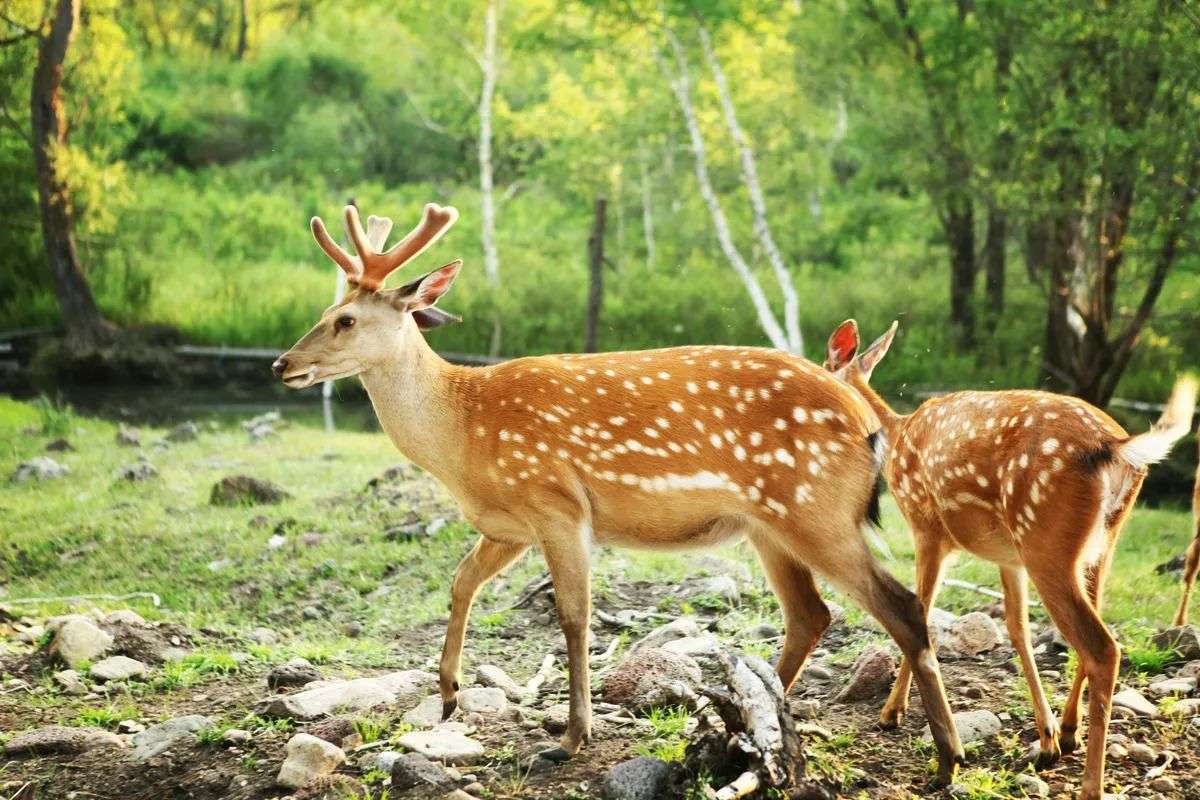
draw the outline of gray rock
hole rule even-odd
[[[1108,757],[1114,760],[1122,760],[1128,757],[1129,753],[1125,745],[1118,743],[1108,745],[1107,752]],[[1036,742],[1033,745],[1038,746]]]
[[[466,713],[472,712],[489,715],[497,715],[504,711],[508,704],[508,700],[503,690],[492,687],[472,687],[459,691],[458,696],[458,706]]]
[[[286,757],[276,778],[276,785],[292,789],[300,789],[321,777],[333,773],[346,759],[345,753],[336,745],[305,733],[300,733],[291,737],[286,746]]]
[[[1196,717],[1200,716],[1200,698],[1190,698],[1181,700],[1176,703],[1171,707],[1170,712],[1171,716],[1192,717]]]
[[[63,478],[69,472],[68,468],[49,457],[41,456],[23,462],[18,465],[10,477],[10,481],[14,483],[20,483],[32,480],[44,481]]]
[[[58,684],[65,693],[73,695],[79,695],[86,694],[88,690],[79,673],[73,669],[68,669],[56,672],[52,676],[55,683]]]
[[[180,741],[191,740],[196,732],[212,727],[212,720],[202,715],[185,715],[156,724],[133,736],[132,741],[134,748],[132,756],[137,761],[145,761],[166,751]]]
[[[123,466],[117,469],[114,473],[115,479],[133,482],[142,482],[157,476],[158,472],[154,465],[148,461],[140,460]]]
[[[431,520],[425,528],[425,535],[430,537],[434,536],[444,529],[447,526],[448,522],[444,517],[438,517]]]
[[[403,791],[419,787],[427,791],[432,790],[446,791],[454,787],[455,781],[444,768],[419,752],[402,753],[394,761],[391,768],[392,786],[394,790]]]
[[[137,720],[129,719],[119,721],[117,728],[119,733],[130,735],[139,733],[145,730],[146,726]]]
[[[1135,689],[1128,688],[1114,694],[1111,704],[1115,707],[1126,708],[1140,716],[1153,718],[1158,716],[1157,708]]]
[[[115,436],[115,441],[119,446],[128,447],[141,447],[141,433],[137,428],[131,427],[121,424]]]
[[[65,438],[56,438],[46,444],[45,449],[48,452],[72,452],[77,449]]]
[[[966,745],[986,739],[1000,732],[1002,728],[1002,722],[996,714],[986,709],[957,712],[953,716],[962,744]],[[925,741],[931,741],[931,734],[927,724],[924,734]]]
[[[98,728],[76,727],[52,725],[19,733],[7,741],[4,746],[5,755],[13,756],[61,754],[75,754],[99,747],[124,747],[122,740],[113,733]]]
[[[745,632],[744,638],[749,641],[757,641],[770,639],[778,637],[780,633],[777,627],[768,623],[763,623],[754,626]]]
[[[1016,785],[1026,796],[1043,798],[1050,796],[1050,788],[1048,784],[1036,776],[1026,773],[1021,773],[1016,776]]]
[[[716,599],[727,604],[736,604],[740,599],[740,590],[735,579],[727,575],[716,575],[709,577],[699,577],[687,579],[680,584],[676,591],[676,595],[686,601]]]
[[[1149,787],[1161,795],[1171,794],[1177,791],[1177,784],[1171,777],[1163,775],[1155,778],[1150,782]]]
[[[1194,692],[1197,686],[1197,679],[1190,677],[1172,678],[1158,681],[1148,684],[1147,691],[1156,697],[1177,696],[1185,696]]]
[[[665,643],[661,646],[661,650],[692,657],[713,656],[722,649],[721,641],[711,633],[704,633],[699,636],[679,638]]]
[[[210,504],[221,506],[232,506],[266,504],[277,504],[291,497],[289,493],[271,482],[243,475],[237,475],[224,478],[213,486],[210,497]]]
[[[70,667],[75,668],[93,660],[102,655],[112,647],[114,639],[111,635],[98,627],[88,618],[81,615],[70,615],[59,622],[55,635],[49,646],[49,653],[58,658]]]
[[[555,735],[564,733],[567,729],[569,718],[569,705],[566,703],[557,703],[548,707],[543,715],[541,727],[548,733]]]
[[[386,750],[375,754],[374,759],[369,761],[372,768],[389,775],[395,763],[402,755],[399,751],[391,750]]]
[[[821,706],[820,700],[815,699],[801,699],[792,701],[789,706],[793,716],[802,720],[811,720],[818,717]]]
[[[1169,628],[1155,635],[1152,639],[1153,644],[1161,649],[1174,650],[1180,658],[1185,660],[1200,659],[1200,627],[1194,624]]]
[[[120,655],[116,655],[102,660],[92,665],[89,671],[90,676],[101,682],[126,680],[143,677],[148,673],[148,666],[140,661]]]
[[[525,688],[512,679],[503,669],[495,665],[483,664],[476,668],[476,681],[483,686],[497,688],[503,691],[508,700],[512,702],[520,702],[526,695]]]
[[[314,681],[322,680],[323,676],[320,671],[304,658],[294,658],[284,663],[274,667],[268,671],[266,678],[267,686],[274,691],[284,687],[303,686]]]
[[[605,676],[600,687],[604,701],[624,706],[636,712],[660,706],[681,705],[693,707],[703,677],[698,664],[691,657],[656,648],[642,648],[628,655],[623,662]]]
[[[252,732],[241,729],[232,728],[225,731],[222,736],[222,741],[227,744],[232,745],[238,745],[245,744],[251,741],[253,737]]]
[[[850,680],[836,698],[843,702],[853,702],[875,698],[887,692],[892,684],[897,666],[895,659],[890,651],[881,647],[870,647],[861,654],[855,662]]]
[[[948,627],[943,635],[939,637],[939,646],[951,652],[963,655],[974,655],[992,650],[1003,644],[1003,638],[995,621],[984,612],[971,612],[955,619]]]
[[[145,619],[136,612],[130,609],[120,609],[107,613],[104,617],[102,621],[104,625],[123,625],[144,626],[148,625]]]
[[[400,745],[434,760],[443,761],[450,764],[474,764],[483,757],[485,750],[481,743],[463,734],[452,730],[435,729],[427,731],[417,731],[404,734],[397,740]]]
[[[40,625],[35,624],[16,630],[16,638],[18,642],[31,645],[38,643],[46,629]]]
[[[657,758],[637,757],[620,763],[611,768],[603,779],[602,796],[605,800],[654,800],[663,796],[670,776],[670,766]]]
[[[198,438],[199,431],[198,426],[193,422],[187,421],[177,425],[169,431],[164,437],[165,441],[173,443],[180,443],[193,441]]]
[[[247,640],[253,643],[265,646],[271,646],[277,644],[278,640],[277,634],[273,631],[264,627],[256,627],[244,636]]]
[[[271,698],[266,703],[265,712],[273,716],[300,719],[314,719],[340,711],[354,711],[365,710],[378,705],[400,705],[415,704],[417,700],[437,688],[437,677],[424,671],[408,670],[371,678],[361,678],[350,680],[324,681],[319,685],[291,695]]]
[[[1158,756],[1154,749],[1144,743],[1136,742],[1132,742],[1127,747],[1128,753],[1131,759],[1138,763],[1145,764],[1154,764],[1157,760]]]
[[[425,698],[417,705],[404,714],[402,720],[415,728],[422,729],[431,728],[442,722],[443,702],[440,694],[434,694]]]
[[[646,648],[660,648],[667,642],[682,638],[699,636],[702,632],[695,619],[688,617],[681,617],[673,621],[653,629],[649,634],[635,644],[631,649],[635,651]]]

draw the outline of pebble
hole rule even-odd
[[[1158,716],[1157,708],[1152,704],[1136,689],[1128,688],[1114,694],[1112,701],[1113,706],[1126,708],[1141,716],[1154,718]]]
[[[838,701],[851,702],[872,699],[887,692],[893,681],[896,669],[896,661],[891,652],[884,647],[868,647],[855,662],[852,676],[846,685],[837,696]]]
[[[436,730],[411,732],[403,735],[397,740],[400,745],[434,760],[455,764],[467,764],[474,763],[484,756],[485,749],[481,743],[462,734],[448,730],[434,729]]]
[[[1157,753],[1149,746],[1143,743],[1135,742],[1129,744],[1127,748],[1129,756],[1137,763],[1146,764],[1154,764],[1157,760]]]
[[[1050,797],[1050,788],[1048,784],[1036,776],[1025,773],[1017,774],[1016,781],[1017,786],[1027,797]]]
[[[1177,786],[1174,780],[1168,776],[1161,776],[1152,780],[1149,785],[1151,789],[1161,793],[1173,793],[1177,791]]]
[[[458,706],[466,713],[474,712],[482,714],[495,715],[504,711],[508,704],[508,699],[503,689],[491,687],[472,687],[459,691],[458,696]]]
[[[276,778],[276,784],[285,788],[298,789],[307,785],[317,778],[334,772],[346,759],[345,753],[337,746],[306,733],[300,733],[293,736],[286,745],[287,756]]]
[[[250,731],[239,729],[227,729],[223,735],[223,741],[228,744],[233,745],[248,743],[252,740],[252,735]]]

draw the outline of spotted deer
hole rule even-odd
[[[601,354],[538,356],[475,368],[450,365],[432,350],[421,333],[454,318],[434,308],[460,269],[456,261],[396,289],[381,289],[385,276],[437,239],[457,216],[453,210],[427,206],[423,223],[396,248],[381,254],[390,222],[372,217],[365,233],[353,206],[344,211],[357,256],[345,252],[332,241],[318,218],[311,224],[319,245],[349,276],[350,290],[272,368],[293,389],[357,373],[387,434],[401,452],[445,484],[481,537],[456,570],[451,589],[451,611],[438,675],[445,716],[456,708],[461,657],[469,611],[480,587],[537,544],[548,565],[569,665],[569,721],[561,746],[544,754],[557,761],[571,757],[591,735],[587,637],[590,614],[590,565],[593,546],[610,544],[650,548],[708,547],[743,536],[754,546],[783,609],[785,637],[777,668],[783,686],[790,686],[831,618],[818,592],[814,572],[844,589],[880,621],[913,665],[939,753],[938,780],[949,781],[963,756],[920,605],[870,554],[860,530],[875,500],[877,419],[858,394],[811,362],[778,351],[745,347],[702,346]]]
[[[890,489],[911,528],[915,546],[917,593],[926,611],[933,606],[947,556],[962,549],[1000,566],[1007,627],[1030,687],[1040,741],[1039,767],[1076,748],[1080,698],[1085,679],[1090,687],[1087,760],[1080,798],[1101,799],[1109,711],[1119,664],[1119,647],[1100,617],[1104,581],[1118,535],[1135,502],[1148,466],[1164,458],[1173,443],[1187,432],[1195,404],[1197,383],[1189,377],[1178,380],[1162,418],[1147,432],[1132,437],[1104,412],[1079,399],[1038,391],[962,391],[928,400],[907,416],[897,414],[868,383],[873,371],[892,343],[897,323],[856,358],[859,343],[857,325],[852,319],[838,327],[829,340],[825,367],[858,391],[880,418],[888,443],[884,472]],[[1060,723],[1056,722],[1037,675],[1028,628],[1027,577],[1032,579],[1054,623],[1079,656],[1079,668]],[[909,665],[904,662],[880,718],[884,727],[896,727],[906,710],[911,677]]]
[[[1179,626],[1186,625],[1188,620],[1188,607],[1192,590],[1200,569],[1200,468],[1198,466],[1193,495],[1193,512],[1195,531],[1194,538],[1186,553],[1183,577],[1183,589],[1180,604],[1174,619],[1174,625]]]

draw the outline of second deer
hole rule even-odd
[[[1174,620],[1174,625],[1182,626],[1187,624],[1188,616],[1188,607],[1193,587],[1200,569],[1200,466],[1198,466],[1193,495],[1194,537],[1188,549],[1185,560],[1183,579],[1183,590],[1180,604]]]
[[[1107,414],[1080,399],[1038,391],[958,392],[928,400],[907,416],[898,415],[868,383],[873,370],[889,349],[897,324],[856,357],[859,341],[854,320],[842,324],[829,339],[826,367],[859,391],[880,418],[889,443],[885,477],[914,537],[917,592],[927,612],[933,606],[946,560],[956,550],[965,550],[1000,567],[1007,627],[1029,683],[1040,740],[1039,767],[1076,748],[1083,684],[1089,685],[1087,762],[1079,798],[1097,800],[1102,797],[1107,727],[1121,650],[1100,617],[1104,581],[1119,533],[1136,500],[1148,466],[1164,458],[1175,441],[1187,434],[1195,405],[1197,384],[1190,378],[1179,379],[1161,419],[1147,433],[1131,436]],[[1055,720],[1037,674],[1028,627],[1027,576],[1034,583],[1054,624],[1079,655],[1079,667],[1059,725]],[[896,727],[907,707],[911,676],[904,663],[880,718],[884,727]]]

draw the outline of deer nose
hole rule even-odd
[[[276,377],[281,377],[288,367],[288,363],[287,359],[280,357],[274,361],[271,368],[273,373]]]

